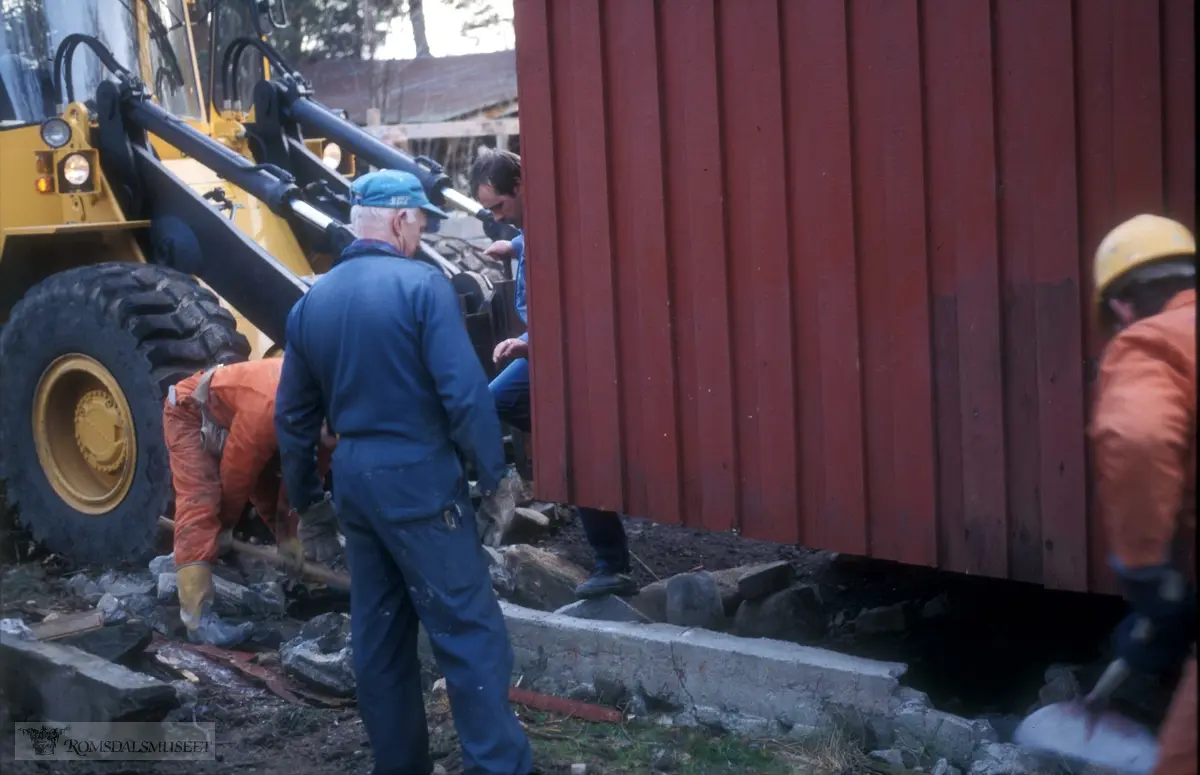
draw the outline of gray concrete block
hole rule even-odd
[[[596,679],[619,681],[629,692],[641,694],[660,704],[679,709],[715,708],[742,717],[784,721],[804,709],[819,710],[803,719],[806,726],[815,728],[827,722],[822,713],[844,707],[863,713],[884,713],[895,705],[894,695],[907,666],[858,658],[821,649],[765,639],[749,640],[726,634],[662,624],[633,624],[572,618],[501,603],[516,657],[514,675],[524,675],[527,680],[547,679],[562,687],[596,683]]]
[[[935,752],[951,764],[963,768],[971,766],[976,750],[979,746],[998,742],[998,734],[987,721],[967,719],[931,708],[919,702],[909,702],[899,708],[895,718],[896,743],[902,748]]]
[[[169,684],[126,668],[72,646],[51,642],[31,641],[0,633],[0,687],[11,705],[14,721],[41,720],[64,722],[159,721],[178,705],[177,693]]]
[[[613,595],[606,595],[601,597],[581,600],[562,607],[554,612],[562,615],[591,620],[637,623],[650,623],[649,619],[643,614],[624,600]]]

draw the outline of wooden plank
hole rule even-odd
[[[611,115],[608,136],[612,170],[646,170],[636,185],[619,185],[610,200],[618,291],[619,351],[622,380],[622,456],[625,461],[625,490],[629,512],[674,525],[682,520],[674,332],[670,288],[671,258],[667,240],[665,189],[663,177],[663,119],[657,78],[647,77],[659,67],[654,7],[641,3],[604,16],[605,45],[609,52],[623,52],[605,57],[605,78],[609,104],[622,107]]]
[[[992,71],[991,20],[989,0],[929,0],[924,7],[923,24],[927,148],[937,149],[929,154],[929,234],[933,294],[934,366],[937,400],[940,566],[951,570],[997,577],[1007,576],[1007,544],[1003,386]]]
[[[1030,0],[1008,0],[995,6],[998,77],[999,139],[1002,199],[1001,220],[1007,320],[1006,355],[1009,456],[1010,538],[1014,578],[1047,584],[1060,589],[1085,589],[1087,581],[1086,535],[1088,527],[1084,508],[1082,340],[1079,277],[1072,17],[1070,5]]]
[[[1195,0],[1163,0],[1163,87],[1165,126],[1165,173],[1166,213],[1196,231],[1196,115]]]
[[[852,51],[856,209],[859,230],[861,317],[864,345],[867,468],[870,521],[871,556],[930,566],[937,561],[936,499],[928,295],[921,82],[918,7],[915,0],[858,0],[850,5],[854,43]]]
[[[665,128],[666,186],[668,208],[668,238],[673,254],[672,297],[676,306],[678,369],[685,524],[712,530],[727,530],[735,525],[738,501],[737,464],[728,305],[727,240],[725,221],[724,169],[719,118],[718,49],[713,0],[684,0],[659,5]]]
[[[607,153],[603,42],[599,0],[576,0],[565,10],[564,40],[571,40],[567,65],[571,91],[559,103],[571,111],[563,117],[569,141],[565,142],[559,168],[564,175],[564,222],[573,238],[560,258],[565,272],[564,300],[568,300],[568,318],[578,344],[568,351],[568,388],[579,400],[572,404],[570,420],[573,467],[574,503],[584,506],[617,510],[624,509],[616,326],[614,296],[613,255],[611,235],[609,166]]]
[[[857,275],[851,149],[850,95],[845,4],[839,3],[781,2],[785,107],[790,213],[789,247],[792,261],[792,290],[795,301],[794,345],[797,372],[796,393],[799,440],[799,472],[801,543],[864,556],[868,552],[862,418]]]
[[[523,177],[540,183],[525,190],[524,198],[528,259],[526,266],[529,308],[533,444],[536,465],[534,491],[539,499],[562,502],[570,502],[567,412],[568,398],[565,381],[564,348],[569,333],[563,325],[561,276],[557,257],[560,253],[558,198],[556,162],[553,54],[549,0],[514,0],[514,26],[516,38],[522,42],[515,53],[520,76],[518,94],[529,98],[521,138]],[[539,326],[547,335],[540,338],[535,333]]]
[[[721,6],[719,35],[721,42],[722,131],[727,202],[734,373],[740,481],[740,530],[777,542],[796,543],[799,539],[796,430],[790,261],[786,248],[789,229],[786,175],[782,96],[782,66],[779,36],[762,34],[779,28],[778,8],[774,0],[750,0]]]
[[[45,641],[54,640],[68,636],[98,629],[104,625],[104,615],[102,611],[93,609],[59,616],[55,618],[30,625],[29,629],[38,640]]]
[[[497,135],[515,135],[520,133],[520,120],[516,118],[499,118],[495,119],[477,119],[419,123],[366,125],[363,129],[377,138],[390,143],[403,143],[411,140],[444,139],[486,137]]]

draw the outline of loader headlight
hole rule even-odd
[[[69,124],[61,118],[54,117],[48,119],[41,124],[40,133],[43,142],[52,149],[57,149],[63,147],[71,140],[71,130]]]
[[[84,185],[90,177],[92,172],[90,163],[82,154],[72,154],[63,161],[62,174],[66,181],[73,186],[79,187]]]
[[[332,142],[325,145],[322,154],[322,163],[330,169],[337,170],[341,164],[342,158],[342,150],[338,144]]]

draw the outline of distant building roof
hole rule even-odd
[[[444,57],[430,57],[411,60],[332,60],[307,63],[299,68],[312,83],[318,100],[329,107],[347,110],[352,121],[365,125],[367,108],[379,106],[384,124],[449,121],[518,99],[514,50],[500,52]],[[372,91],[379,95],[377,100],[370,99]]]

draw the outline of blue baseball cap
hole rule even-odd
[[[368,173],[356,179],[351,186],[351,204],[370,207],[384,207],[400,209],[414,207],[424,210],[428,215],[438,218],[447,218],[448,214],[431,203],[417,177],[410,173],[387,169]]]

